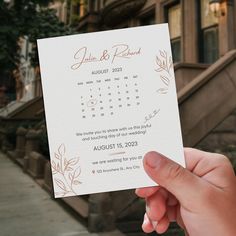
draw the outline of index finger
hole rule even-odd
[[[142,198],[146,198],[149,197],[158,191],[161,187],[162,186],[155,186],[151,187],[139,188],[135,190],[135,194],[140,197]]]

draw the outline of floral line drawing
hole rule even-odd
[[[172,57],[168,55],[168,53],[164,50],[159,50],[159,55],[156,56],[156,63],[157,67],[155,70],[159,75],[160,73],[160,80],[162,81],[163,87],[159,88],[156,92],[159,94],[164,95],[168,93],[171,82],[171,81],[173,78],[172,73],[173,75],[173,64]],[[160,113],[161,109],[159,108],[150,113],[149,115],[145,116],[145,120],[144,123],[146,123],[148,122]]]
[[[169,90],[169,88],[172,77],[173,64],[172,57],[167,55],[169,54],[164,50],[159,50],[159,56],[156,56],[156,61],[157,67],[155,70],[156,72],[160,74],[160,78],[164,86],[164,87],[157,90],[157,93],[162,94],[167,94]]]
[[[61,191],[62,192],[55,192],[56,197],[57,196],[64,197],[68,195],[68,194],[72,194],[76,195],[77,194],[74,189],[74,186],[78,185],[83,183],[79,180],[80,173],[81,175],[81,170],[80,165],[78,168],[77,165],[79,161],[79,157],[77,157],[69,159],[66,157],[66,149],[64,144],[61,144],[58,149],[54,154],[54,158],[51,162],[52,172],[54,179],[55,184],[58,186]]]
[[[160,109],[156,110],[155,110],[147,116],[146,115],[144,123],[146,123],[155,117],[160,111]]]
[[[154,70],[157,72],[161,72],[165,71],[166,72],[171,76],[171,70],[173,69],[173,65],[172,58],[171,56],[168,56],[167,52],[164,50],[159,50],[159,54],[161,55],[157,56],[156,57],[156,63],[158,67],[158,68]]]

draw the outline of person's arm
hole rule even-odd
[[[170,221],[176,221],[186,231],[186,235],[195,236],[236,236],[236,178],[232,167],[227,158],[219,154],[209,153],[194,149],[189,148],[185,148],[186,169],[165,157],[155,152],[151,152],[145,155],[143,162],[145,170],[152,179],[161,186],[137,189],[136,193],[138,196],[146,199],[146,212],[142,228],[147,233],[154,231],[160,233],[164,233],[168,228]]]

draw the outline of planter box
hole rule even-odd
[[[81,216],[84,218],[88,218],[89,214],[89,204],[87,200],[86,202],[86,199],[82,197],[74,196],[76,197],[70,197],[62,198],[63,201],[68,205],[76,212]]]
[[[43,188],[53,196],[53,188],[52,179],[52,175],[50,163],[48,160],[45,162],[44,171],[44,177]]]
[[[28,157],[28,165],[27,172],[34,178],[42,178],[44,177],[44,173],[45,159],[42,155],[36,152],[31,152]]]

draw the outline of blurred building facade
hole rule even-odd
[[[49,4],[49,8],[54,9],[56,12],[57,17],[63,22],[66,24],[68,23],[68,13],[69,13],[68,11],[69,1],[63,0],[65,1],[54,1],[54,2]]]
[[[196,146],[197,143],[206,150],[220,150],[229,145],[236,145],[236,105],[234,101],[236,97],[235,91],[230,91],[230,87],[235,87],[235,72],[236,62],[235,58],[236,52],[236,0],[75,0],[65,1],[61,4],[61,8],[58,12],[66,12],[68,15],[61,15],[61,20],[75,26],[79,33],[91,32],[105,30],[142,26],[161,23],[169,23],[169,27],[173,58],[175,65],[175,71],[177,88],[184,141],[184,144],[190,146]],[[188,97],[189,105],[182,109],[181,97]],[[193,91],[200,94],[198,100],[193,96]],[[194,122],[191,117],[195,115],[197,117]],[[218,78],[222,82],[217,82]],[[212,87],[208,86],[212,82]],[[67,10],[62,9],[66,6]]]
[[[33,45],[29,40],[27,36],[20,38],[19,42],[20,46],[20,61],[19,65],[18,72],[15,73],[16,83],[16,99],[19,101],[26,102],[31,100],[35,98],[35,97],[42,96],[41,86],[41,82],[39,74],[39,70],[38,68],[34,68],[31,64],[30,55],[32,53],[32,49]]]
[[[82,0],[80,1],[72,1],[69,6],[70,10],[70,19],[76,19],[75,15],[77,15],[77,26],[79,32],[87,32],[108,29],[113,29],[146,25],[168,22],[169,24],[173,55],[175,62],[202,63],[212,63],[227,52],[236,47],[236,18],[235,20],[236,10],[235,8],[236,0],[221,0],[217,1],[205,0],[123,0]]]
[[[65,0],[63,1],[55,1],[48,6],[55,10],[59,19],[66,24],[75,26],[79,33],[91,32],[105,30],[148,25],[158,23],[168,22],[170,31],[171,41],[174,63],[192,63],[194,68],[202,64],[211,64],[231,50],[236,48],[236,0],[221,0],[217,1],[205,0],[119,0]],[[28,42],[27,38],[21,39],[22,49],[22,59],[20,72],[21,80],[21,84],[16,84],[17,92],[17,99],[24,99],[28,96],[41,96],[38,71],[33,72],[34,68],[30,68],[28,56],[32,46]]]

